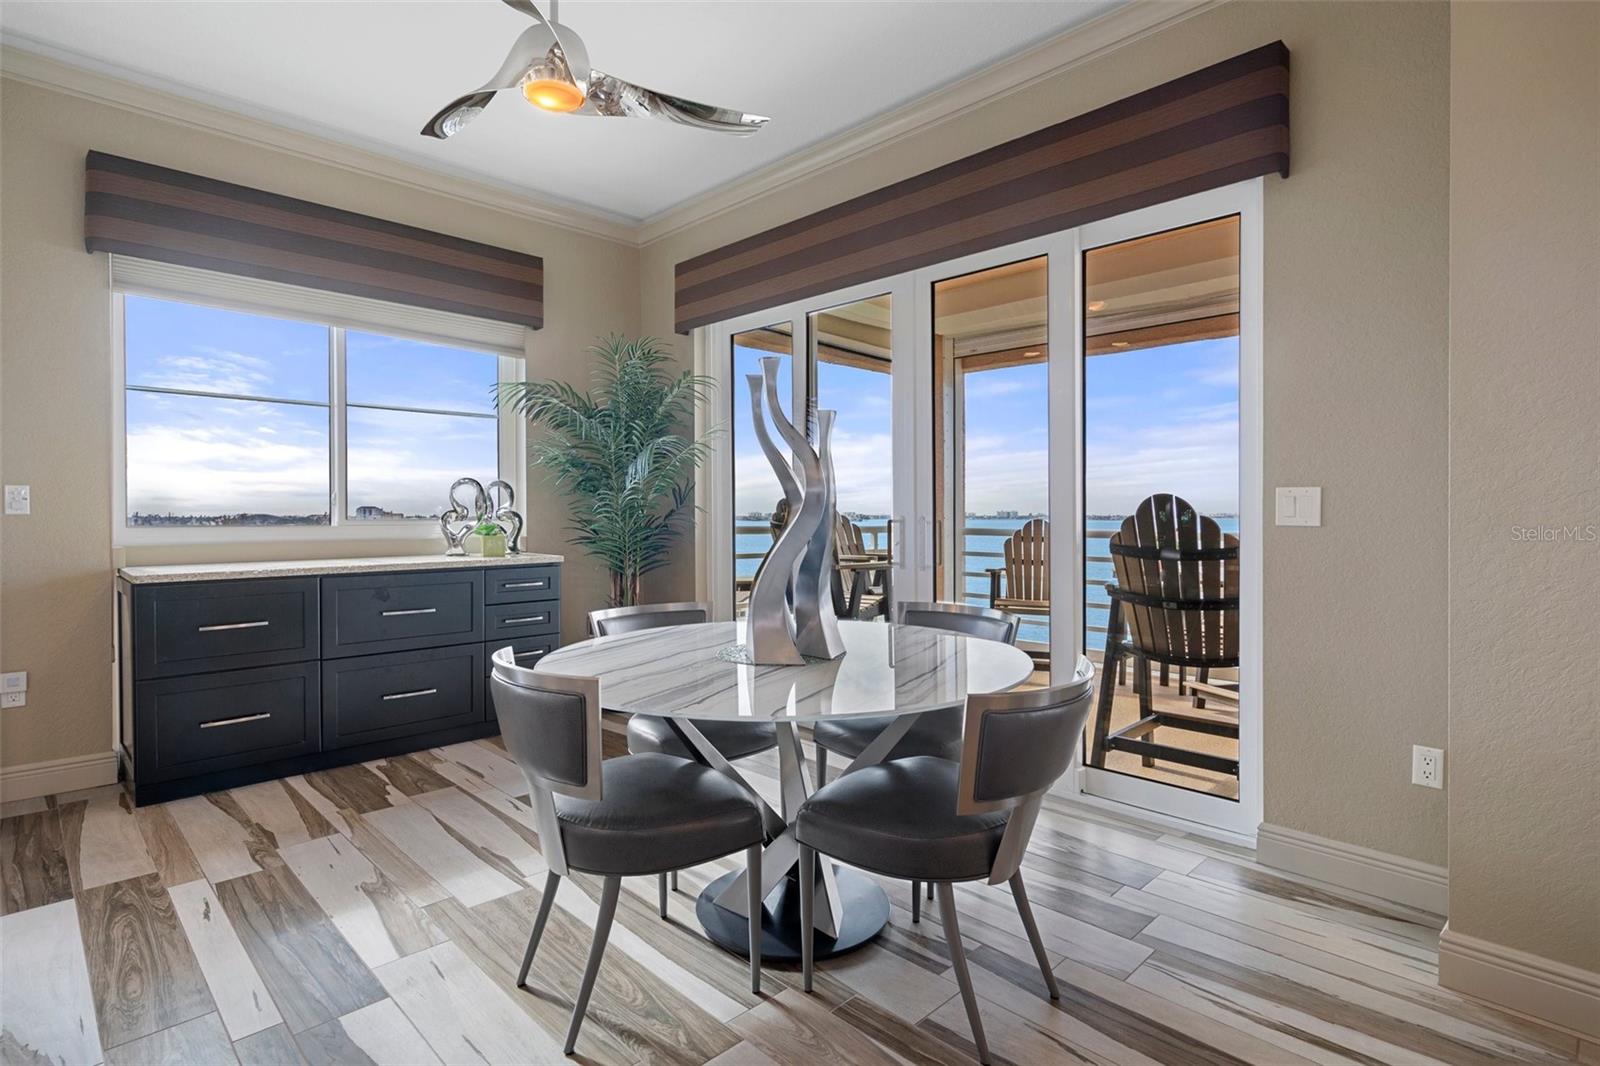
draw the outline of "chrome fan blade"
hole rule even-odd
[[[529,0],[501,0],[508,6],[551,30],[555,42],[560,48],[574,81],[582,90],[587,91],[591,73],[586,47],[577,32],[558,22],[554,17],[556,9],[555,4],[551,4],[552,17],[548,18]]]
[[[738,110],[717,107],[654,91],[597,70],[592,72],[587,102],[577,113],[613,117],[652,117],[711,131],[744,136],[757,132],[769,121],[767,117],[749,114]]]
[[[480,114],[498,91],[516,87],[526,71],[556,43],[556,37],[546,23],[529,27],[518,36],[501,66],[491,78],[476,90],[453,101],[429,120],[420,132],[424,135],[444,140],[457,133]]]

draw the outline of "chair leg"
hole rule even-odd
[[[552,906],[561,876],[552,871],[547,873],[547,878],[539,907],[516,982],[517,987],[524,987],[533,960]]]
[[[827,765],[827,750],[819,746],[816,749],[816,788],[820,788],[826,783]]]
[[[973,1035],[979,1062],[985,1066],[989,1066],[990,1059],[976,997],[972,984],[959,929],[954,896],[953,885],[949,882],[942,882],[937,885],[942,924],[953,967]]]
[[[920,923],[922,891],[921,882],[913,880],[911,884],[911,919],[913,923]]]
[[[667,873],[660,873],[658,877],[659,916],[664,919],[668,917],[668,877]]]
[[[1048,963],[1048,959],[1025,890],[1020,869],[1010,878],[1010,884],[1019,914],[1041,970],[1051,1000],[1058,1000],[1060,996],[1055,977]]]
[[[566,1037],[564,1053],[569,1055],[573,1054],[577,1037],[584,1017],[607,942],[619,898],[621,878],[617,876],[607,876],[604,881],[590,951]]]
[[[799,871],[801,936],[802,946],[802,972],[803,992],[812,992],[814,960],[814,901],[816,854],[815,850],[802,844],[800,848]]]
[[[932,882],[928,882],[926,886],[926,899],[931,902],[934,900],[934,886]]]
[[[761,973],[762,922],[763,901],[761,887],[762,844],[755,844],[746,850],[747,869],[746,876],[748,889],[747,908],[749,915],[749,950],[751,989],[753,994],[760,995]]]

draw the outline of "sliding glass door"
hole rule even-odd
[[[1099,802],[1128,804],[1247,836],[1260,818],[1260,346],[1260,184],[1253,181],[750,315],[701,333],[701,361],[729,396],[711,470],[709,592],[723,616],[734,616],[783,517],[778,484],[753,435],[746,375],[758,372],[762,356],[780,359],[780,402],[803,418],[811,408],[835,409],[842,600],[855,618],[883,617],[891,600],[943,600],[1005,610],[1021,617],[1020,645],[1037,663],[1032,685],[1070,677],[1080,654],[1094,662],[1107,700],[1090,719],[1075,772],[1059,787]],[[1143,578],[1180,583],[1155,589],[1170,601],[1210,595],[1205,611],[1166,615],[1154,599],[1125,604],[1113,620],[1108,585],[1138,597]],[[1166,571],[1166,547],[1195,556],[1185,569]],[[1171,501],[1160,519],[1137,517],[1151,499]],[[1167,521],[1170,542],[1153,540],[1158,522]]]
[[[1076,323],[1082,399],[1079,535],[1083,546],[1083,650],[1099,671],[1098,701],[1082,742],[1084,792],[1249,836],[1260,819],[1260,428],[1260,216],[1256,182],[1086,225],[1079,232],[1082,311]]]
[[[708,420],[712,449],[707,485],[702,485],[704,590],[720,617],[741,617],[754,573],[788,518],[780,484],[754,433],[749,377],[761,375],[763,358],[778,359],[778,402],[788,416],[809,431],[812,411],[821,408],[839,412],[832,441],[840,517],[838,553],[845,568],[840,593],[858,617],[875,617],[887,609],[901,574],[903,522],[915,511],[909,474],[910,454],[897,437],[910,422],[897,414],[910,391],[911,303],[907,282],[899,279],[771,309],[707,329],[699,337],[701,369],[718,383],[717,417]]]

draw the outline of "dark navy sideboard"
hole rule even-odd
[[[139,805],[496,734],[487,681],[494,650],[510,645],[527,665],[559,646],[560,556],[524,555],[502,559],[424,557],[225,566],[124,568],[117,582],[122,758]]]

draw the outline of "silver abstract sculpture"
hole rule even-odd
[[[472,477],[461,477],[451,485],[448,496],[450,506],[440,517],[440,530],[447,544],[446,556],[463,556],[467,554],[463,546],[465,540],[490,514],[490,499],[482,484]],[[457,491],[465,487],[472,488],[473,494],[470,503],[463,503],[457,499]],[[464,522],[459,529],[452,526],[452,522]]]
[[[518,544],[524,523],[522,515],[513,508],[515,501],[515,490],[509,483],[497,478],[488,485],[487,490],[491,497],[492,509],[489,519],[497,525],[505,532],[507,544],[506,548],[507,554],[521,554]]]
[[[831,660],[844,654],[831,592],[836,499],[831,443],[835,411],[817,411],[818,441],[814,450],[806,436],[781,410],[776,385],[780,359],[761,358],[762,376],[747,376],[752,398],[752,416],[758,440],[784,491],[790,518],[756,573],[747,607],[748,650],[753,663],[764,665],[799,665],[810,659]],[[766,432],[764,407],[769,409],[773,425],[794,454],[799,477]]]

